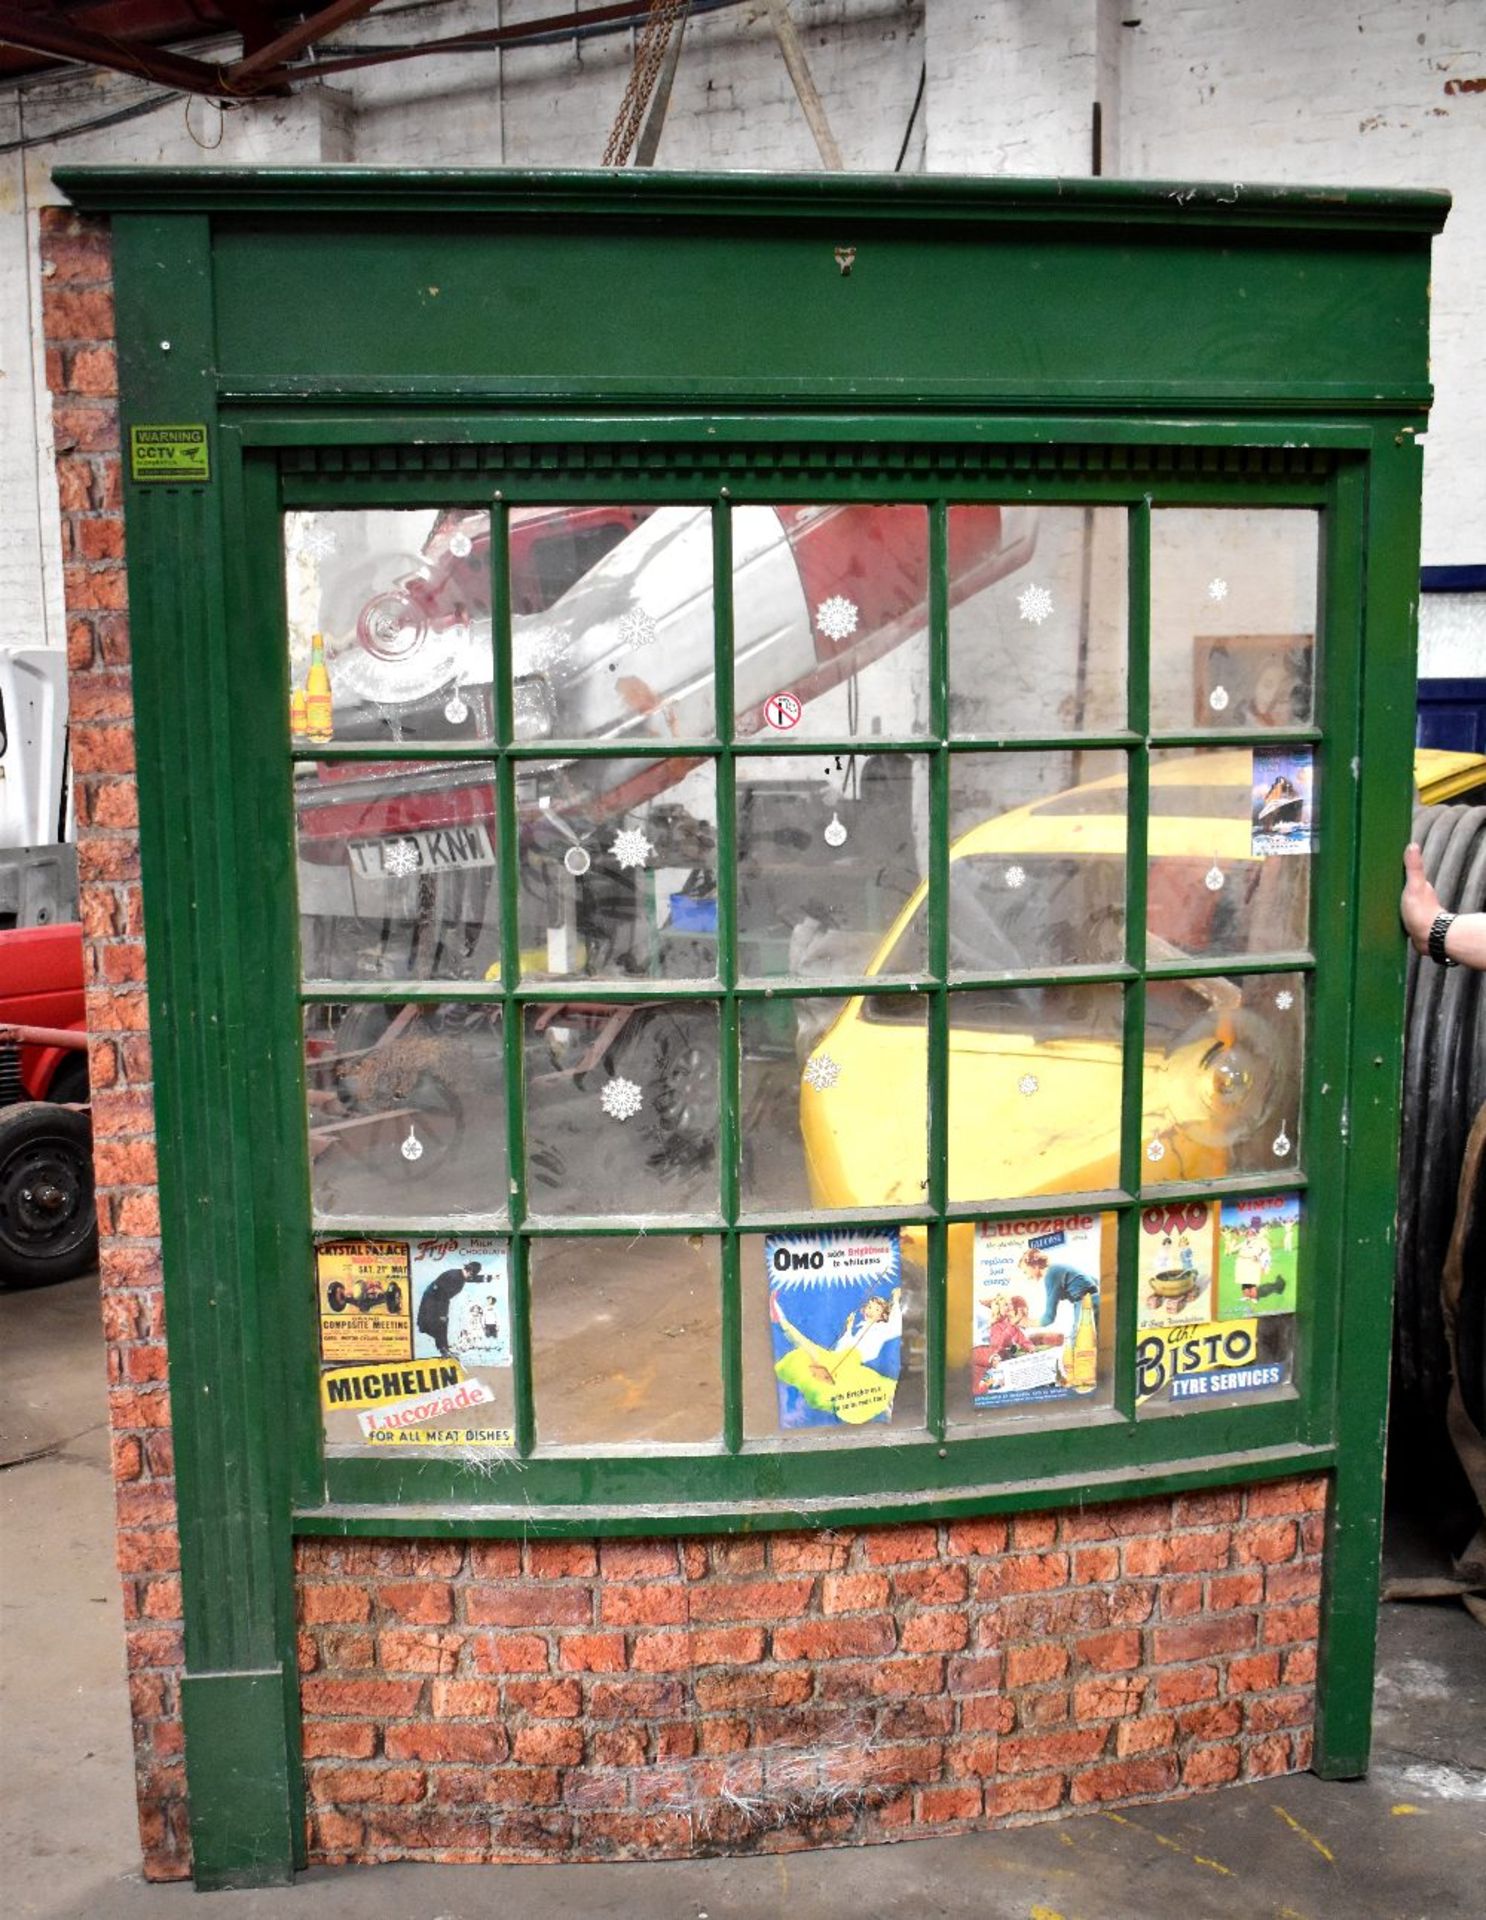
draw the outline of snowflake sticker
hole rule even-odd
[[[848,830],[834,811],[832,817],[823,831],[823,837],[827,845],[835,849],[844,844],[848,837]]]
[[[415,874],[419,869],[421,862],[416,842],[405,838],[383,846],[382,857],[382,868],[384,876],[395,878],[404,878]]]
[[[803,1076],[806,1083],[815,1091],[822,1092],[833,1088],[839,1080],[841,1070],[839,1064],[828,1053],[814,1055],[807,1063]]]
[[[611,853],[622,870],[645,867],[655,849],[641,829],[620,829],[611,849]]]
[[[828,598],[819,605],[816,611],[817,629],[827,638],[838,643],[846,641],[858,628],[859,611],[855,602],[840,594]]]
[[[1163,1141],[1159,1139],[1152,1139],[1148,1144],[1146,1150],[1146,1158],[1152,1162],[1158,1162],[1164,1157],[1166,1149]]]
[[[628,648],[638,648],[650,645],[657,637],[658,629],[654,618],[640,606],[631,606],[619,620],[618,634],[622,644]]]
[[[472,541],[469,535],[462,530],[453,534],[448,543],[448,548],[451,555],[459,560],[468,557],[472,550]]]
[[[575,845],[568,848],[564,855],[564,867],[572,877],[580,878],[587,874],[591,866],[591,857],[585,848]]]
[[[1221,577],[1215,577],[1208,583],[1207,592],[1208,599],[1216,603],[1220,603],[1228,597],[1229,588],[1225,579]]]
[[[1230,697],[1226,687],[1218,686],[1212,689],[1209,696],[1209,703],[1210,709],[1216,712],[1224,712],[1229,705]]]
[[[1288,989],[1283,989],[1275,995],[1274,1004],[1277,1009],[1283,1012],[1288,1010],[1294,1005],[1294,993]]]
[[[1031,585],[1019,594],[1017,602],[1021,618],[1026,621],[1038,626],[1044,623],[1053,611],[1054,604],[1050,592],[1040,585]]]
[[[407,1136],[401,1143],[400,1151],[403,1158],[411,1164],[420,1159],[424,1152],[423,1144],[417,1135],[414,1127],[410,1124]]]
[[[616,1077],[606,1085],[601,1095],[600,1103],[603,1111],[608,1117],[623,1122],[637,1114],[643,1106],[643,1092],[638,1084],[624,1077]]]
[[[1020,889],[1026,882],[1026,874],[1024,868],[1017,863],[1006,869],[1004,877],[1005,883],[1008,887],[1014,890]]]
[[[1028,1073],[1022,1076],[1018,1082],[1018,1090],[1024,1097],[1031,1097],[1039,1091],[1039,1082],[1035,1075]]]
[[[1288,1157],[1292,1148],[1292,1143],[1286,1130],[1286,1125],[1283,1121],[1281,1128],[1272,1143],[1272,1150],[1276,1158],[1282,1159]]]
[[[1216,860],[1204,876],[1204,883],[1207,889],[1214,892],[1222,889],[1225,883],[1225,877]]]
[[[297,543],[298,553],[313,561],[321,561],[336,551],[336,535],[331,529],[313,521],[300,534]]]

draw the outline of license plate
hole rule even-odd
[[[495,856],[489,832],[480,822],[443,829],[423,830],[350,843],[351,867],[362,877],[376,879],[398,879],[441,872],[494,866]]]

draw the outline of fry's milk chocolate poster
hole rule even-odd
[[[897,1228],[871,1231],[833,1230],[765,1236],[765,1255],[769,1279],[768,1306],[781,1429],[891,1422],[901,1368],[904,1317],[899,1236]]]
[[[405,1242],[356,1239],[318,1242],[315,1251],[322,1359],[328,1362],[404,1360],[412,1357],[411,1305],[408,1248]]]
[[[1290,1324],[1227,1320],[1141,1331],[1136,1343],[1136,1399],[1141,1405],[1160,1395],[1171,1402],[1210,1402],[1284,1385],[1289,1376]]]
[[[1287,1194],[1223,1202],[1220,1216],[1217,1302],[1219,1318],[1291,1314],[1297,1307],[1302,1204],[1299,1194]]]
[[[973,1256],[973,1306],[972,1399],[978,1408],[1062,1398],[1092,1391],[1097,1384],[1099,1285],[1101,1266],[1101,1225],[1099,1215],[1080,1215],[1034,1222],[1002,1221],[977,1223]]]
[[[417,1359],[455,1359],[467,1368],[509,1368],[512,1362],[507,1244],[502,1240],[488,1236],[472,1238],[427,1238],[412,1244],[412,1285],[415,1317],[413,1354]]]
[[[1312,853],[1313,757],[1308,749],[1268,748],[1255,750],[1252,757],[1251,851],[1255,857]]]
[[[1212,1319],[1216,1252],[1216,1206],[1211,1203],[1185,1202],[1142,1209],[1139,1245],[1139,1324],[1142,1328],[1202,1322]]]

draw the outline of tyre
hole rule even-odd
[[[331,1310],[338,1313],[345,1310],[348,1299],[347,1291],[343,1283],[334,1280],[327,1288],[327,1303]]]
[[[402,1291],[399,1283],[391,1282],[385,1290],[385,1303],[390,1314],[399,1315],[402,1310]]]
[[[721,1073],[714,1029],[689,1014],[664,1008],[643,1010],[624,1028],[609,1057],[611,1072],[630,1078],[647,1091],[641,1129],[652,1145],[652,1164],[664,1167],[706,1163],[716,1151]]]
[[[71,1278],[88,1270],[96,1262],[98,1245],[90,1123],[87,1114],[44,1102],[28,1102],[0,1111],[0,1283],[12,1286],[34,1286]]]
[[[58,1067],[46,1092],[48,1102],[60,1104],[86,1104],[90,1096],[87,1055],[79,1051],[68,1055]]]

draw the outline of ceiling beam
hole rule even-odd
[[[240,91],[245,81],[278,80],[275,69],[298,55],[312,44],[371,11],[379,0],[332,0],[329,4],[302,19],[293,27],[250,52],[227,68],[226,77],[232,91]]]
[[[163,49],[133,44],[67,24],[57,16],[39,17],[35,11],[0,2],[0,42],[76,63],[120,72],[186,91],[220,97],[225,91],[221,70],[214,65]]]
[[[240,35],[242,55],[251,54],[268,43],[277,30],[277,23],[271,12],[265,9],[264,0],[216,0],[216,8]]]
[[[374,50],[344,57],[334,54],[316,63],[317,72],[323,76],[448,52],[490,50],[547,36],[554,38],[612,24],[643,21],[648,14],[652,0],[612,0],[611,4],[593,6],[578,14],[576,10],[499,27],[477,30],[404,47]],[[714,0],[707,12],[720,11],[741,4],[744,0]],[[294,68],[291,78],[306,78],[308,69]]]

